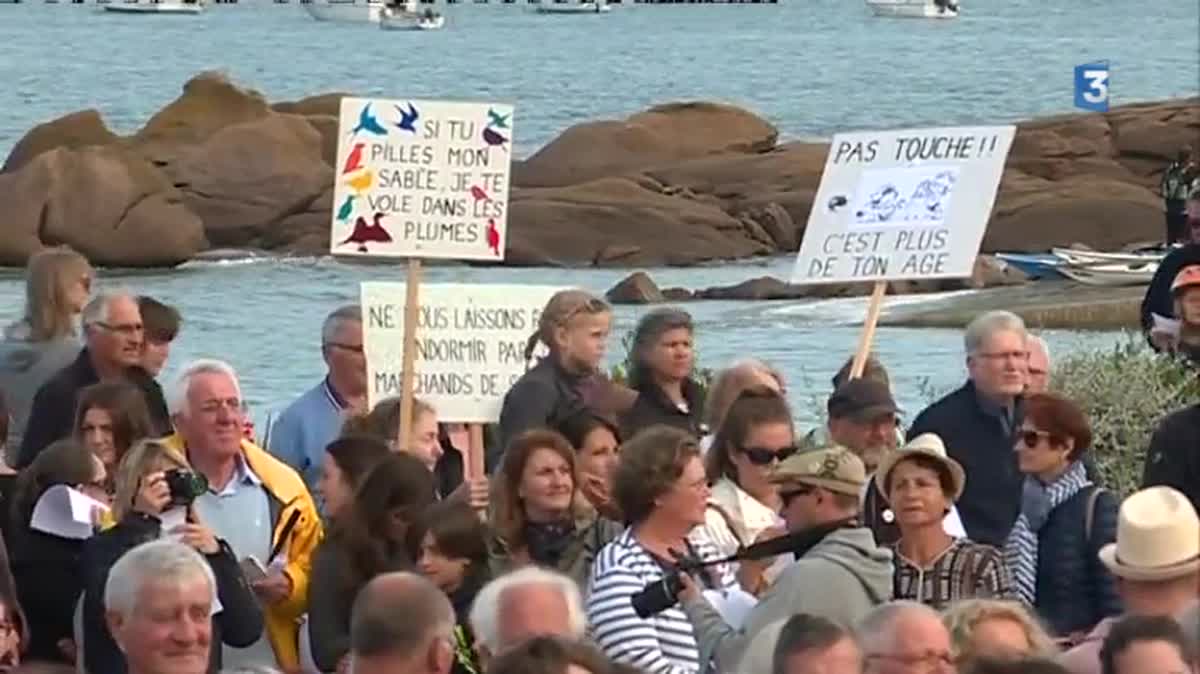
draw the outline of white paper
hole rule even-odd
[[[161,524],[161,531],[163,536],[172,540],[181,541],[181,535],[173,532],[174,529],[186,523],[187,512],[185,507],[176,507],[163,512],[158,517]]]
[[[90,538],[94,531],[94,511],[98,509],[102,512],[110,511],[108,506],[66,485],[57,485],[45,491],[35,506],[30,525],[32,529],[61,537],[80,540]]]
[[[758,602],[757,598],[738,588],[726,591],[706,590],[702,593],[705,598],[721,616],[726,623],[736,630],[742,627],[747,616]]]
[[[1181,321],[1176,319],[1165,317],[1156,313],[1151,314],[1153,323],[1151,332],[1165,334],[1174,337],[1179,336],[1181,325]]]

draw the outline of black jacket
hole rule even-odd
[[[577,388],[584,379],[569,373],[558,364],[553,356],[544,358],[520,378],[509,390],[504,399],[499,421],[499,441],[488,448],[486,460],[487,473],[491,474],[499,464],[509,443],[522,432],[537,428],[555,428],[570,416],[584,408],[584,402]]]
[[[84,599],[83,625],[85,669],[93,674],[123,674],[127,671],[125,658],[113,640],[105,620],[104,591],[111,568],[124,553],[140,544],[160,538],[160,520],[132,512],[115,526],[89,539],[83,549]],[[205,556],[216,578],[217,592],[222,611],[213,616],[209,672],[214,674],[221,669],[221,644],[242,648],[252,645],[261,636],[263,628],[262,610],[246,581],[233,552],[224,541],[218,540],[221,548],[216,554]]]
[[[1200,404],[1174,412],[1161,421],[1153,436],[1146,458],[1142,483],[1142,487],[1165,485],[1177,489],[1189,498],[1198,511],[1200,511]]]
[[[1143,331],[1148,332],[1153,325],[1150,313],[1155,313],[1169,318],[1174,317],[1174,304],[1170,287],[1175,277],[1183,267],[1194,264],[1200,264],[1200,244],[1189,243],[1168,253],[1158,267],[1145,294],[1141,307],[1141,322]]]
[[[656,425],[665,425],[685,431],[698,438],[707,432],[701,421],[705,402],[705,393],[702,387],[693,380],[689,379],[684,382],[683,393],[689,409],[685,412],[675,405],[656,384],[645,385],[640,389],[632,407],[623,417],[621,421],[622,437],[628,439],[643,429]]]
[[[963,494],[956,505],[969,538],[978,543],[1002,547],[1019,513],[1023,478],[1018,468],[1014,446],[1014,432],[1020,425],[1023,405],[1018,400],[1011,429],[1006,429],[1001,421],[984,410],[972,382],[967,382],[964,386],[930,406],[917,417],[908,433],[909,440],[923,433],[932,432],[940,436],[946,446],[949,456],[960,463],[968,476]]]
[[[451,443],[445,431],[441,430],[439,434],[439,441],[443,451],[434,468],[433,475],[435,486],[439,499],[447,498],[462,484],[464,475],[464,454]]]
[[[74,362],[51,377],[36,393],[32,403],[31,410],[15,468],[26,468],[44,448],[55,441],[71,435],[79,392],[83,389],[100,381],[90,359],[89,352],[85,346]],[[171,431],[170,417],[161,387],[151,376],[139,367],[131,367],[127,373],[128,380],[143,393],[154,429],[159,436],[169,435]]]
[[[1100,548],[1115,540],[1119,505],[1117,496],[1106,490],[1095,496],[1090,535],[1085,529],[1088,507],[1094,487],[1081,490],[1054,510],[1038,533],[1039,541],[1037,583],[1035,609],[1054,636],[1066,636],[1073,632],[1088,631],[1104,618],[1121,614],[1122,607],[1114,578],[1098,558]]]
[[[23,526],[14,527],[10,562],[19,600],[28,622],[28,631],[31,637],[25,659],[69,663],[58,645],[59,640],[74,640],[74,616],[77,602],[83,587],[81,558],[84,540],[70,539],[32,530],[26,521]]]

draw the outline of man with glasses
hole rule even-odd
[[[29,419],[15,468],[25,468],[48,444],[71,434],[78,395],[81,390],[100,381],[126,380],[142,391],[156,431],[165,436],[171,429],[169,415],[161,387],[142,367],[144,330],[139,306],[135,297],[127,293],[99,293],[87,304],[81,314],[85,344],[75,361],[49,379],[38,391],[34,398]]]
[[[864,674],[955,674],[956,666],[951,651],[951,638],[938,613],[929,607],[915,602],[899,601],[882,605],[871,612],[858,623],[856,630],[865,661]]]
[[[968,477],[965,492],[956,504],[966,531],[972,541],[1002,547],[1019,511],[1023,479],[1018,469],[1014,449],[1016,431],[1020,426],[1022,415],[1022,398],[1027,384],[1029,356],[1026,327],[1021,318],[1007,311],[993,311],[979,316],[967,326],[964,337],[968,380],[962,387],[939,400],[918,415],[908,433],[909,440],[924,433],[933,433],[942,438],[950,456],[964,467]]]
[[[728,625],[700,593],[698,583],[686,577],[680,598],[703,652],[714,654],[719,671],[738,671],[748,645],[761,630],[802,612],[851,625],[876,606],[892,598],[894,568],[890,551],[877,545],[872,532],[859,522],[860,496],[868,480],[864,464],[857,456],[843,447],[833,446],[794,455],[779,464],[771,479],[779,486],[783,515],[789,532],[808,532],[818,539],[809,549],[796,552],[799,556],[762,595],[758,604],[748,613],[740,631]],[[766,653],[774,652],[774,644],[767,644]]]
[[[325,319],[321,334],[321,353],[327,368],[326,376],[315,386],[303,394],[280,414],[267,430],[266,444],[269,451],[302,475],[311,493],[316,494],[325,447],[338,436],[344,419],[348,415],[365,411],[367,395],[366,362],[363,350],[362,309],[357,305],[347,305],[337,309]]]

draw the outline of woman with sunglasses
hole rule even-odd
[[[1116,496],[1089,481],[1083,460],[1093,438],[1086,416],[1075,403],[1052,394],[1036,394],[1025,399],[1024,419],[1017,434],[1016,451],[1019,468],[1025,475],[1020,514],[1005,543],[1005,557],[1014,577],[1019,597],[1035,609],[1055,636],[1072,642],[1086,634],[1102,619],[1123,612],[1114,578],[1098,559],[1099,549],[1115,540],[1119,504]]]
[[[712,446],[706,456],[706,469],[710,480],[714,480],[702,534],[724,557],[733,554],[738,548],[775,535],[782,530],[783,522],[779,515],[781,504],[777,486],[771,482],[770,476],[777,464],[796,452],[792,416],[786,400],[772,390],[759,388],[746,391],[733,402],[716,432]],[[780,563],[743,564],[739,572],[739,580],[747,591],[757,594],[773,581],[787,560],[779,557]]]

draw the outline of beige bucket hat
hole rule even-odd
[[[936,461],[945,467],[951,477],[952,487],[952,501],[957,501],[962,494],[965,487],[966,478],[965,471],[959,463],[948,456],[946,448],[940,436],[933,433],[924,433],[916,437],[906,445],[888,453],[882,458],[874,476],[876,487],[881,495],[887,500],[888,496],[885,486],[890,473],[899,462],[917,456],[922,456]]]
[[[1155,486],[1136,492],[1124,500],[1120,506],[1117,529],[1116,542],[1105,545],[1099,552],[1099,558],[1112,573],[1121,578],[1137,581],[1160,581],[1174,579],[1200,571],[1200,518],[1190,500],[1179,491],[1165,486]]]

